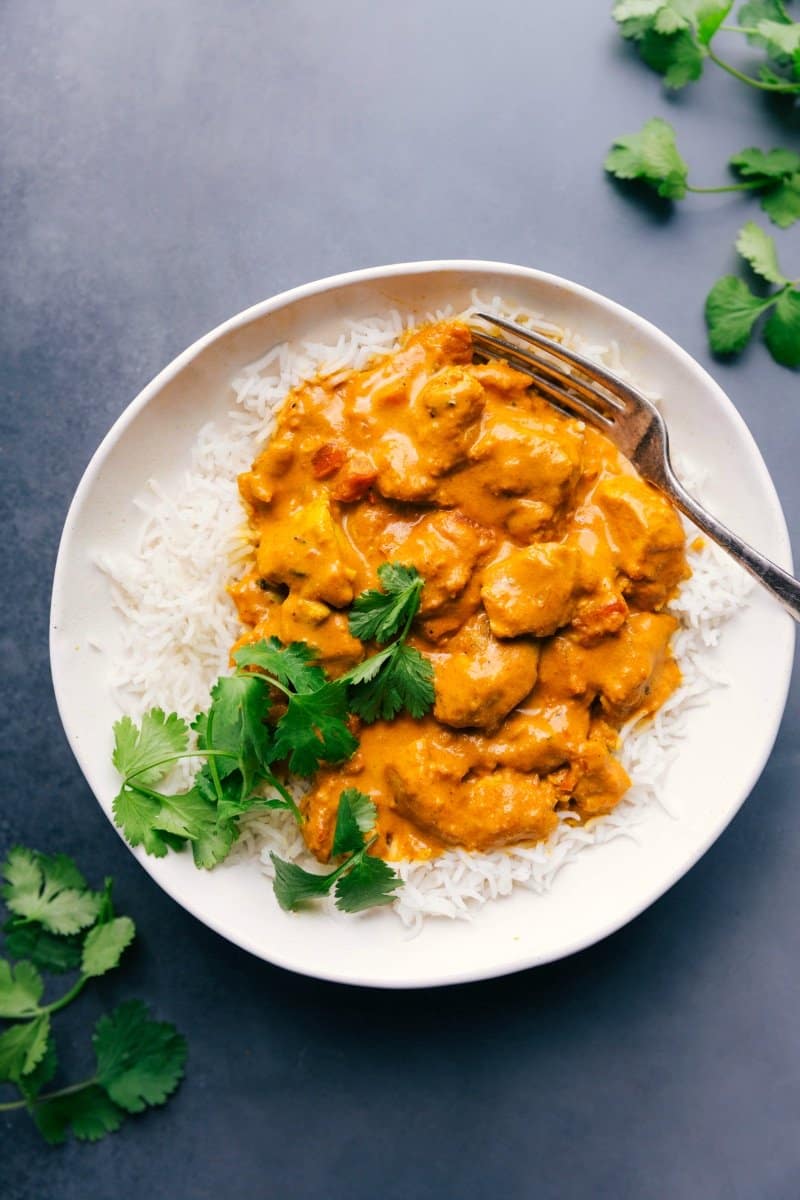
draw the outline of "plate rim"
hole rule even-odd
[[[59,718],[72,753],[104,816],[152,881],[182,908],[222,937],[264,961],[305,976],[346,985],[396,990],[446,986],[500,977],[563,959],[601,941],[619,931],[672,889],[711,848],[746,802],[770,758],[783,719],[792,675],[796,629],[793,622],[782,667],[781,685],[775,702],[772,732],[741,785],[737,801],[668,879],[628,906],[603,928],[603,933],[591,932],[563,944],[557,952],[524,953],[498,966],[473,966],[439,975],[380,980],[355,973],[338,973],[299,965],[281,955],[269,956],[249,938],[201,912],[166,881],[151,874],[141,854],[127,843],[98,796],[83,749],[77,745],[70,726],[59,681],[57,634],[72,535],[82,509],[107,455],[141,410],[207,347],[237,329],[306,298],[347,286],[406,276],[453,272],[492,273],[558,287],[619,319],[626,319],[644,330],[666,352],[700,377],[722,399],[739,433],[749,445],[781,547],[777,562],[792,572],[793,566],[790,536],[779,495],[759,447],[739,410],[707,369],[655,324],[617,301],[576,281],[536,268],[483,259],[436,259],[387,264],[339,273],[292,287],[243,309],[199,337],[161,369],[124,408],[104,436],[86,466],[68,508],[58,546],[49,613],[49,654],[51,675]]]

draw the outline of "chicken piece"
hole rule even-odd
[[[505,557],[489,565],[485,572],[481,595],[494,636],[513,638],[525,633],[541,637],[549,636],[571,619],[578,571],[578,555],[574,543],[537,543],[524,549],[513,551]]]
[[[579,423],[567,420],[559,425],[541,420],[529,412],[507,404],[493,403],[486,405],[486,417],[480,434],[470,449],[469,460],[484,465],[485,487],[495,495],[524,496],[547,505],[553,512],[562,507],[571,496],[580,473],[583,438],[583,430]]]
[[[531,377],[500,360],[491,360],[473,367],[473,373],[486,389],[493,389],[503,394],[503,398],[507,400],[507,392],[527,392],[532,384]]]
[[[661,608],[673,594],[677,586],[688,574],[684,557],[685,535],[679,516],[668,500],[652,486],[635,476],[619,475],[602,480],[593,492],[592,501],[604,514],[609,532],[609,538],[622,572],[635,582],[629,593],[636,603],[651,608]]]
[[[459,596],[467,586],[478,562],[494,545],[494,535],[475,522],[455,512],[437,511],[420,518],[407,533],[407,526],[396,523],[388,527],[380,541],[381,549],[387,558],[415,567],[425,580],[419,611],[423,616],[437,612],[445,605]]]
[[[356,502],[365,496],[377,479],[377,469],[371,458],[365,454],[358,453],[353,455],[339,473],[333,484],[331,494],[335,500],[348,504]]]
[[[347,616],[318,601],[310,600],[291,592],[281,606],[279,612],[279,638],[285,645],[297,641],[304,641],[318,652],[318,660],[332,675],[337,675],[364,658],[362,643],[350,634]]]
[[[235,603],[238,617],[243,624],[254,626],[272,609],[280,605],[281,597],[261,579],[257,572],[250,572],[227,586],[227,591]]]
[[[539,650],[535,643],[520,639],[512,644],[500,642],[492,636],[487,618],[481,613],[471,618],[447,644],[447,653],[433,655],[436,696],[434,714],[439,721],[455,728],[476,727],[492,729],[533,689],[537,676]]]
[[[522,841],[534,841],[547,837],[557,825],[555,807],[560,797],[551,781],[502,767],[492,773],[463,781],[449,778],[443,787],[422,743],[416,754],[387,768],[386,774],[399,811],[423,829],[429,831],[446,843],[470,850],[486,850]]]
[[[239,491],[246,508],[252,513],[258,512],[259,507],[271,504],[278,483],[291,467],[296,457],[293,431],[284,430],[272,438],[268,446],[256,460],[251,470],[238,476]]]
[[[261,577],[273,584],[284,584],[306,599],[317,600],[335,607],[343,607],[353,600],[353,581],[356,577],[356,571],[351,561],[351,552],[333,519],[329,499],[325,493],[319,493],[303,504],[297,504],[261,538],[257,553],[257,569]]]
[[[622,594],[613,555],[606,539],[600,531],[592,528],[578,528],[571,533],[568,540],[576,545],[578,557],[576,588],[577,597],[571,621],[572,627],[578,640],[588,646],[607,634],[619,631],[628,613],[628,606]]]
[[[570,634],[557,636],[545,646],[541,655],[539,677],[543,691],[552,696],[585,696],[590,700],[599,695],[603,709],[611,719],[620,723],[633,713],[647,705],[650,693],[657,684],[662,691],[661,674],[672,660],[669,651],[669,640],[679,624],[672,615],[635,612],[630,614],[618,633],[606,637],[591,647],[583,646]],[[673,688],[677,681],[670,668],[667,684]],[[659,698],[662,703],[668,692]]]
[[[426,382],[413,402],[414,433],[423,454],[428,472],[434,477],[438,477],[466,459],[467,452],[477,432],[477,426],[484,407],[484,388],[467,367],[449,366],[441,369]]]
[[[472,336],[469,326],[462,321],[446,320],[433,323],[411,332],[405,345],[409,348],[419,346],[424,350],[428,364],[435,369],[444,364],[471,364],[473,352]]]
[[[603,742],[591,739],[583,744],[574,761],[578,778],[572,789],[572,801],[583,820],[611,812],[631,785],[630,778],[621,763],[611,755]]]
[[[372,453],[377,472],[375,484],[379,493],[385,497],[407,503],[431,500],[436,490],[436,480],[428,469],[427,462],[416,443],[408,434],[396,429],[382,428],[380,433],[376,435],[379,439]]]
[[[332,675],[336,676],[362,659],[364,655],[362,644],[350,634],[347,616],[319,602],[307,600],[292,592],[283,602],[274,592],[264,593],[270,597],[268,605],[263,607],[258,622],[235,643],[232,654],[242,646],[274,637],[285,645],[298,641],[306,642],[316,653],[316,660]]]
[[[492,738],[475,738],[480,751],[482,763],[487,767],[506,766],[522,772],[548,773],[568,762],[578,746],[586,739],[589,731],[589,712],[583,705],[573,700],[557,704],[531,708],[527,707],[511,714]]]

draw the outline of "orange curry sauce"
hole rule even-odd
[[[562,416],[532,390],[529,378],[501,363],[475,363],[468,326],[447,320],[408,333],[395,353],[331,383],[318,379],[293,389],[280,411],[270,444],[238,482],[257,546],[254,569],[229,588],[246,629],[241,643],[268,637],[311,644],[330,675],[341,674],[369,651],[349,633],[346,610],[360,590],[377,586],[376,568],[387,560],[415,566],[426,581],[411,641],[434,665],[436,701],[433,713],[419,721],[406,716],[356,728],[361,746],[350,762],[320,771],[303,803],[305,840],[320,860],[328,859],[341,789],[353,786],[370,795],[378,809],[376,853],[387,859],[426,858],[447,846],[486,849],[545,838],[564,809],[586,819],[611,811],[630,785],[626,772],[614,756],[620,726],[634,716],[652,714],[677,686],[681,675],[669,649],[677,621],[662,610],[687,574],[682,526],[671,504],[642,479],[608,440],[582,423]]]

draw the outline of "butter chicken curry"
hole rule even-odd
[[[246,631],[242,643],[276,635],[284,643],[303,641],[317,649],[320,663],[335,677],[365,657],[365,647],[350,634],[346,609],[361,590],[376,586],[376,569],[387,560],[416,567],[426,582],[410,640],[434,665],[436,702],[432,713],[419,721],[405,715],[358,728],[359,750],[344,766],[322,770],[302,803],[306,844],[322,862],[329,857],[340,791],[352,786],[370,795],[377,807],[379,837],[372,852],[390,860],[427,858],[451,846],[483,850],[542,839],[554,829],[562,810],[584,820],[613,810],[631,782],[614,754],[622,724],[653,713],[679,684],[680,674],[669,646],[678,621],[663,609],[687,574],[682,524],[668,500],[639,477],[611,442],[579,421],[565,418],[535,392],[528,377],[498,362],[475,362],[469,327],[451,319],[405,334],[398,351],[363,370],[303,384],[288,394],[267,447],[239,483],[256,544],[255,567],[230,588]]]

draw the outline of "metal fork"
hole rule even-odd
[[[676,477],[670,461],[668,432],[662,415],[648,399],[611,372],[537,332],[491,314],[477,312],[476,317],[515,336],[520,342],[511,342],[472,326],[474,347],[485,357],[500,359],[529,375],[543,395],[565,415],[581,419],[608,437],[635,466],[640,475],[659,488],[695,525],[740,563],[800,623],[800,582],[748,545],[703,508],[684,488]]]

